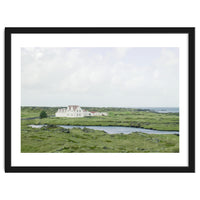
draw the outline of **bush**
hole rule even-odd
[[[47,128],[57,128],[57,126],[53,124],[49,124],[48,123]]]
[[[93,131],[95,130],[91,129],[85,127],[81,130],[84,130],[82,131],[86,133],[95,132]]]
[[[47,113],[45,111],[41,111],[40,116],[40,118],[47,118]]]

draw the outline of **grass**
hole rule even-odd
[[[22,119],[27,118],[39,117],[40,116],[40,112],[44,110],[47,114],[48,115],[54,115],[55,113],[58,109],[57,107],[21,107],[21,117]]]
[[[175,135],[160,135],[139,133],[123,134],[108,134],[103,131],[99,131],[86,128],[82,129],[78,128],[68,129],[64,129],[60,127],[50,126],[44,127],[40,129],[28,127],[27,125],[22,125],[21,142],[21,153],[26,153],[74,153],[132,153],[165,152],[171,153],[174,152],[179,152],[179,137]]]
[[[88,110],[103,111],[107,111],[109,116],[82,117],[84,118],[58,118],[54,117],[39,119],[32,120],[29,124],[46,124],[63,125],[67,125],[100,126],[125,126],[138,127],[157,130],[175,131],[179,131],[179,113],[158,113],[143,111],[138,111],[133,109],[119,108],[87,108]],[[24,118],[39,117],[40,112],[43,110],[49,115],[54,115],[58,108],[56,107],[52,108],[44,107],[22,107],[21,111],[21,115],[22,119]]]
[[[72,152],[81,153],[138,153],[161,152],[175,153],[179,152],[179,136],[167,134],[163,135],[139,133],[123,134],[108,134],[103,131],[99,131],[86,128],[82,129],[78,128],[68,129],[64,129],[55,125],[77,125],[88,126],[92,125],[99,126],[128,126],[139,127],[158,130],[168,130],[179,131],[179,113],[157,113],[141,110],[122,108],[84,108],[91,111],[108,112],[108,116],[102,116],[78,118],[62,118],[50,117],[41,119],[21,120],[21,153],[40,153],[44,152],[49,153],[74,153]],[[21,107],[21,119],[39,117],[41,111],[43,110],[50,116],[54,115],[58,108],[59,107]],[[40,129],[28,127],[31,124],[47,124],[48,126]]]

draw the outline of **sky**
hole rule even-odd
[[[92,106],[99,107],[179,107],[179,49],[174,47],[136,47],[132,48],[118,47],[95,47],[51,48],[21,48],[21,106],[59,106],[76,105],[92,107]]]

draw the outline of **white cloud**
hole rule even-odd
[[[115,52],[117,57],[119,58],[123,58],[126,54],[129,48],[121,47],[117,47],[116,49],[115,47]]]
[[[168,106],[178,106],[178,52],[176,48],[159,48],[157,55],[152,55],[153,61],[146,62],[154,48],[148,49],[148,57],[144,53],[132,59],[138,48],[22,48],[22,105],[55,105],[78,104],[88,106],[158,106],[166,104]],[[166,98],[174,96],[174,100],[167,101]]]

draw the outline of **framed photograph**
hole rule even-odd
[[[5,31],[5,172],[195,172],[195,28],[190,27],[168,28],[102,28],[17,28],[7,27]]]

